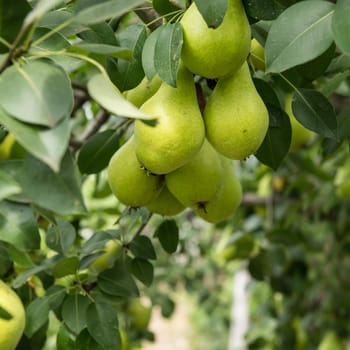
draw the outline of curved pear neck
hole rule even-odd
[[[188,71],[186,67],[181,64],[178,70],[177,77],[177,87],[175,88],[164,82],[161,85],[161,86],[156,94],[158,99],[162,94],[162,98],[181,99],[183,105],[183,101],[196,101],[197,98],[192,73]]]

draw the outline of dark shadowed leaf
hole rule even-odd
[[[132,260],[131,267],[133,275],[139,280],[147,286],[151,285],[153,281],[154,271],[153,266],[148,260],[137,258],[136,258]]]
[[[262,144],[256,153],[256,157],[263,163],[269,166],[276,170],[288,152],[290,146],[291,138],[291,128],[290,121],[288,116],[282,109],[271,104],[268,104],[267,106],[269,113],[270,122],[268,131]]]
[[[100,289],[105,293],[114,296],[123,297],[138,296],[139,292],[136,284],[132,277],[126,264],[120,259],[118,259],[115,264],[113,268],[105,271],[98,276],[98,284]]]
[[[101,171],[106,168],[112,155],[116,152],[119,147],[119,137],[115,130],[109,130],[111,129],[98,133],[93,136],[84,144],[79,153],[78,158],[78,164],[79,168],[82,173],[90,174],[97,173]]]
[[[160,243],[165,251],[170,254],[174,253],[177,249],[177,248],[179,241],[179,230],[177,225],[175,221],[173,220],[164,220],[157,228],[154,235],[156,237],[159,239]]]
[[[293,95],[292,110],[297,120],[307,128],[326,137],[332,137],[336,136],[337,122],[336,116],[333,107],[327,99],[319,91],[308,89],[300,89],[295,91]]]
[[[247,14],[251,17],[256,19],[263,20],[271,20],[276,18],[289,6],[297,2],[297,0],[261,0],[255,1],[243,0]]]
[[[46,243],[49,248],[63,254],[65,254],[73,244],[76,238],[76,234],[74,226],[69,222],[59,218],[57,220],[57,225],[51,225],[48,229],[46,235]]]
[[[128,244],[128,246],[130,250],[135,256],[136,257],[144,259],[156,259],[156,253],[153,246],[152,242],[149,237],[148,237],[144,235],[140,235],[136,237]]]

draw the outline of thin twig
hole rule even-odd
[[[141,224],[137,231],[135,233],[131,241],[133,240],[140,235],[141,235],[142,232],[149,222],[153,214],[154,213],[149,213],[148,215]]]

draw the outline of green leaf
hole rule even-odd
[[[39,249],[40,245],[40,238],[32,208],[28,205],[6,201],[0,201],[0,240],[10,243],[20,249],[25,251],[28,250]]]
[[[17,194],[21,192],[21,188],[19,184],[10,176],[4,171],[0,169],[0,201],[15,194]]]
[[[61,0],[38,0],[35,5],[33,9],[26,17],[24,23],[25,27],[32,23],[39,20],[44,14],[48,12],[53,8],[58,5],[63,1]]]
[[[94,24],[89,26],[89,28],[79,33],[79,36],[84,42],[93,43],[105,44],[114,46],[118,46],[118,42],[116,38],[116,36],[110,24],[105,22],[101,22],[101,23]]]
[[[179,241],[179,230],[175,220],[164,220],[157,228],[154,235],[156,237],[159,239],[160,243],[165,251],[170,254],[174,253],[177,249],[177,248]]]
[[[132,272],[134,276],[148,287],[152,285],[154,274],[154,269],[152,264],[147,260],[143,259],[136,258],[132,260],[131,267]]]
[[[84,144],[79,153],[78,158],[78,165],[81,172],[87,174],[92,174],[101,172],[108,164],[110,159],[119,147],[119,137],[118,133],[114,130],[109,129],[94,135]]]
[[[80,182],[74,162],[70,153],[67,153],[62,161],[61,168],[58,173],[53,172],[47,165],[32,157],[27,156],[22,165],[15,174],[15,178],[20,184],[23,190],[23,195],[39,206],[60,214],[66,215],[79,214],[84,214],[86,210],[83,201],[80,188]]]
[[[132,52],[132,59],[128,61],[124,60],[107,59],[107,71],[113,83],[122,91],[128,90],[134,88],[140,83],[144,76],[144,72],[142,66],[142,52],[143,46],[147,38],[147,31],[144,25],[135,24],[128,27],[121,32],[118,37],[121,46],[129,48]]]
[[[76,343],[74,349],[75,350],[107,350],[103,348],[92,338],[87,329],[84,329],[78,336],[76,339]]]
[[[26,0],[11,1],[5,0],[0,0],[0,37],[7,41],[10,44],[14,41],[22,26],[22,23],[26,15],[31,9],[31,8]],[[0,53],[8,51],[8,48],[1,43],[0,44]]]
[[[0,84],[0,106],[9,114],[22,121],[39,125],[53,127],[59,123],[64,117],[70,114],[73,104],[73,92],[69,78],[63,68],[48,59],[37,59],[25,62],[23,65],[17,64],[10,67],[1,75]]]
[[[228,5],[228,0],[218,0],[214,1],[200,0],[195,0],[195,3],[199,11],[209,27],[212,28],[217,28],[222,22],[226,13]]]
[[[46,297],[48,298],[50,307],[53,311],[54,310],[58,309],[61,305],[66,295],[66,289],[64,286],[60,285],[51,285],[46,291]]]
[[[46,235],[46,243],[49,248],[63,254],[66,254],[73,244],[76,238],[76,234],[74,226],[69,222],[59,218],[56,219],[57,225],[51,225],[48,229]]]
[[[326,137],[332,137],[336,136],[337,124],[337,119],[333,107],[327,99],[320,92],[309,89],[300,89],[295,91],[293,95],[292,110],[297,120],[307,128]]]
[[[4,242],[0,242],[0,278],[1,278],[7,274],[13,266],[14,260],[13,262],[10,256],[6,247],[6,245]],[[1,312],[0,314],[0,319],[1,317]]]
[[[59,255],[56,255],[52,257],[43,261],[38,265],[19,274],[16,278],[12,284],[14,288],[18,288],[22,286],[25,282],[26,283],[27,279],[36,274],[43,271],[51,269],[61,258]]]
[[[334,38],[336,43],[343,52],[349,56],[350,56],[350,44],[349,40],[350,26],[350,2],[347,0],[338,0],[335,5],[335,9],[332,20],[332,27]]]
[[[59,350],[76,350],[76,348],[74,345],[74,343],[70,333],[64,324],[61,324],[61,325],[58,331],[56,341],[56,349]]]
[[[86,315],[90,302],[89,297],[78,294],[68,295],[65,300],[62,306],[62,316],[63,320],[67,326],[73,333],[78,334],[86,327],[87,321]]]
[[[333,39],[331,28],[331,23],[334,6],[332,3],[320,0],[310,0],[298,3],[290,7],[281,14],[272,25],[268,35],[265,47],[266,68],[266,72],[281,72],[287,69],[311,60],[326,51],[332,43]]]
[[[157,72],[161,79],[170,85],[176,88],[176,83],[177,71],[178,69],[183,41],[183,35],[182,28],[180,23],[170,23],[166,25],[161,27],[162,29],[158,37],[155,47],[154,65]]]
[[[145,2],[141,0],[129,0],[125,2],[117,0],[112,0],[110,1],[105,1],[99,4],[95,4],[86,8],[85,8],[78,12],[76,18],[75,16],[75,21],[85,24],[90,24],[99,23],[107,19],[114,17],[119,17],[139,5]],[[84,0],[80,0],[77,5],[79,9],[79,3],[84,3]]]
[[[256,78],[253,78],[254,85],[259,95],[262,99],[266,105],[271,104],[277,107],[281,107],[279,100],[275,91],[265,80]]]
[[[254,1],[244,0],[245,8],[248,15],[253,18],[261,20],[272,20],[276,18],[289,6],[296,2],[296,0],[283,0],[285,1],[277,0],[264,0]]]
[[[156,253],[153,246],[152,242],[150,238],[144,235],[139,235],[134,238],[128,245],[128,246],[130,250],[134,255],[136,257],[144,259],[156,259]]]
[[[70,134],[70,129],[69,120],[65,118],[56,126],[50,129],[24,123],[13,118],[7,114],[4,110],[0,108],[0,121],[14,136],[19,144],[20,144],[29,152],[50,166],[55,171],[59,170],[61,161],[68,146]]]
[[[264,139],[262,144],[255,155],[261,162],[269,166],[276,170],[284,158],[287,154],[290,146],[291,138],[291,127],[290,120],[288,116],[282,109],[271,104],[267,104],[270,119],[268,131]]]
[[[155,49],[158,39],[163,27],[159,27],[148,36],[144,44],[142,52],[142,66],[146,76],[150,81],[156,74],[156,69],[154,65],[155,57]]]
[[[38,27],[42,27],[52,29],[54,29],[62,35],[67,37],[78,33],[82,31],[85,27],[78,23],[72,21],[73,17],[72,13],[68,11],[60,9],[61,10],[51,11],[43,15],[38,23]]]
[[[118,321],[115,310],[108,304],[104,303],[94,303],[89,306],[87,313],[87,328],[90,334],[95,340],[99,344],[105,349],[117,349],[121,348],[121,340],[119,335],[118,326]]]
[[[10,243],[2,242],[2,243],[6,248],[8,255],[13,263],[14,263],[22,268],[28,269],[33,267],[33,263],[32,259],[30,255],[30,251],[26,252],[19,249]],[[3,255],[3,258],[7,256]]]
[[[149,120],[153,118],[142,112],[132,104],[126,100],[116,87],[112,83],[108,78],[101,74],[95,74],[89,81],[87,86],[90,94],[101,106],[110,112],[120,116],[138,119],[142,119]]]
[[[157,13],[163,16],[167,16],[165,15],[169,14],[168,19],[169,20],[176,16],[177,13],[173,13],[181,9],[176,3],[174,3],[170,0],[153,0],[152,3],[153,6]]]
[[[60,260],[53,269],[53,275],[55,278],[59,278],[64,277],[68,275],[71,275],[76,274],[77,271],[79,266],[79,259],[75,256],[71,256],[73,257],[67,257]]]
[[[54,32],[50,29],[46,28],[36,28],[32,38],[33,42],[30,48],[30,53],[35,52],[39,52],[43,50],[56,51],[63,50],[71,46],[69,42],[62,34]],[[47,38],[35,45],[36,40],[40,39],[45,36],[47,36]]]
[[[86,51],[89,52],[102,55],[110,56],[127,60],[131,59],[132,55],[132,51],[130,49],[122,47],[109,45],[105,44],[91,43],[86,43],[82,42],[75,45],[72,48],[77,47]]]
[[[98,276],[98,285],[101,291],[107,294],[115,296],[122,297],[138,296],[139,292],[137,286],[130,273],[125,263],[120,259],[116,261],[116,262],[113,268],[105,271]]]
[[[26,308],[26,323],[24,332],[26,336],[31,337],[47,322],[49,313],[49,305],[48,298],[44,297],[45,298],[37,298],[32,301]]]

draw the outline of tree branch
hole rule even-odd
[[[158,13],[151,7],[149,3],[146,2],[135,8],[135,12],[140,19],[153,31],[163,24],[163,22]]]

